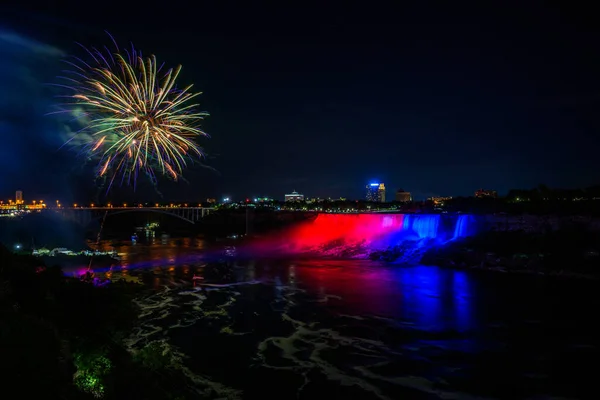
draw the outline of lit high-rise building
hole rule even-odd
[[[296,201],[304,201],[304,195],[299,193],[295,191],[294,191],[290,194],[285,194],[284,199],[285,197],[285,202]]]
[[[366,200],[373,202],[385,202],[385,185],[382,183],[371,183],[366,186]]]
[[[385,185],[382,183],[381,182],[378,188],[378,200],[383,203],[386,202],[386,192]]]
[[[398,202],[410,202],[412,201],[412,197],[410,192],[404,191],[403,189],[399,189],[396,193],[395,196],[395,200]]]
[[[377,183],[371,183],[366,186],[366,195],[365,197],[366,201],[370,201],[372,202],[377,201],[378,189],[379,184]]]
[[[23,202],[23,192],[19,190],[17,192],[16,190],[15,199],[17,204],[22,204]]]

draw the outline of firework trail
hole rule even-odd
[[[192,85],[179,89],[175,84],[182,67],[166,70],[159,64],[154,56],[144,58],[141,53],[132,48],[121,52],[113,39],[116,51],[92,49],[86,49],[91,60],[87,62],[76,58],[74,62],[66,61],[73,69],[61,77],[68,84],[60,85],[73,91],[65,110],[76,115],[78,120],[84,122],[84,127],[67,142],[80,149],[90,158],[98,161],[97,177],[108,180],[107,192],[116,180],[135,186],[140,173],[145,174],[155,186],[159,175],[166,175],[174,180],[180,179],[184,169],[190,161],[203,157],[203,152],[195,140],[201,136],[207,136],[199,126],[199,122],[209,114],[195,111],[198,105],[190,102],[201,93],[191,93]]]

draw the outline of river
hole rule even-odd
[[[109,277],[134,276],[148,286],[148,293],[139,299],[141,325],[127,341],[132,350],[138,349],[153,341],[158,341],[172,352],[174,364],[186,374],[199,393],[215,398],[309,399],[314,398],[409,399],[432,398],[458,399],[481,398],[590,398],[595,393],[596,365],[599,358],[600,327],[597,323],[597,285],[591,282],[444,269],[427,266],[401,267],[368,261],[286,260],[229,260],[227,266],[218,269],[202,260],[207,247],[199,238],[156,240],[146,244],[122,243],[115,248],[123,257],[123,267],[109,272]],[[192,280],[194,275],[204,277],[204,281]]]

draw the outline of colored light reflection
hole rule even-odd
[[[429,331],[450,331],[463,332],[474,328],[476,324],[469,279],[466,272],[433,267],[421,266],[409,268],[375,267],[365,261],[300,261],[295,268],[296,279],[313,294],[318,296],[342,314],[357,315],[373,315],[405,321],[414,329]]]

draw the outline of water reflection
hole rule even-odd
[[[440,269],[435,267],[420,266],[407,268],[389,267],[378,265],[374,266],[370,263],[353,261],[333,262],[312,261],[297,263],[294,267],[294,280],[300,285],[314,291],[320,296],[332,295],[341,297],[340,301],[331,300],[331,305],[338,308],[343,312],[351,312],[361,314],[372,314],[390,318],[398,318],[404,321],[410,321],[420,328],[428,330],[448,330],[465,331],[473,328],[471,300],[473,295],[470,291],[466,272]]]
[[[409,322],[420,329],[435,331],[453,330],[459,332],[474,329],[475,317],[470,279],[467,272],[423,266],[406,268],[385,266],[368,261],[283,261],[242,261],[230,260],[226,268],[230,269],[228,281],[242,282],[258,280],[273,285],[279,299],[284,287],[300,288],[328,303],[328,307],[341,313],[350,313],[360,315],[375,315]],[[136,270],[148,272],[153,270],[152,286],[156,287],[181,280],[192,280],[193,275],[204,276],[205,282],[216,282],[223,278],[221,274],[210,274],[211,268],[197,268],[204,264],[206,246],[201,240],[189,238],[185,239],[169,239],[167,244],[139,243],[134,247],[126,243],[115,244],[108,242],[101,243],[101,250],[116,249],[122,258],[121,275]]]
[[[107,276],[131,275],[140,277],[151,290],[145,308],[148,333],[141,331],[138,339],[144,343],[158,331],[162,340],[167,336],[187,353],[192,364],[195,354],[199,361],[195,367],[203,374],[215,373],[214,363],[229,359],[222,354],[249,354],[255,372],[257,360],[262,360],[270,373],[294,359],[291,382],[298,378],[299,372],[320,370],[333,381],[346,373],[345,384],[354,388],[375,381],[417,386],[431,378],[431,393],[437,393],[439,382],[454,380],[460,388],[467,376],[471,385],[489,389],[502,384],[506,391],[514,391],[514,387],[531,388],[545,371],[541,362],[557,355],[554,349],[571,347],[574,342],[592,349],[600,334],[593,318],[581,311],[580,303],[589,301],[589,291],[568,289],[570,283],[562,281],[559,286],[525,277],[475,273],[426,266],[392,267],[371,261],[291,260],[237,260],[229,257],[215,263],[206,259],[207,246],[195,239],[177,241],[169,239],[166,244],[139,243],[134,247],[124,243],[115,246],[124,259],[124,268],[107,271]],[[249,376],[263,389],[276,378],[266,372],[264,376]],[[355,378],[365,363],[374,363],[363,383],[357,384]],[[513,376],[534,376],[524,385]],[[358,352],[361,358],[351,368],[347,366]],[[211,340],[196,341],[192,339],[212,334]],[[573,339],[573,331],[590,333]],[[553,374],[553,380],[559,382],[562,372]],[[571,361],[566,368],[572,369],[579,364]],[[205,362],[207,354],[213,354],[210,363]],[[505,398],[521,398],[506,392]],[[230,340],[220,347],[218,340]],[[232,363],[226,368],[235,368],[239,364]],[[399,380],[402,373],[410,378]],[[246,369],[235,376],[245,376]],[[441,380],[433,382],[437,373]],[[262,353],[257,359],[256,348]],[[230,379],[224,374],[219,380]],[[170,309],[164,314],[161,307]],[[403,397],[390,394],[389,398]]]

